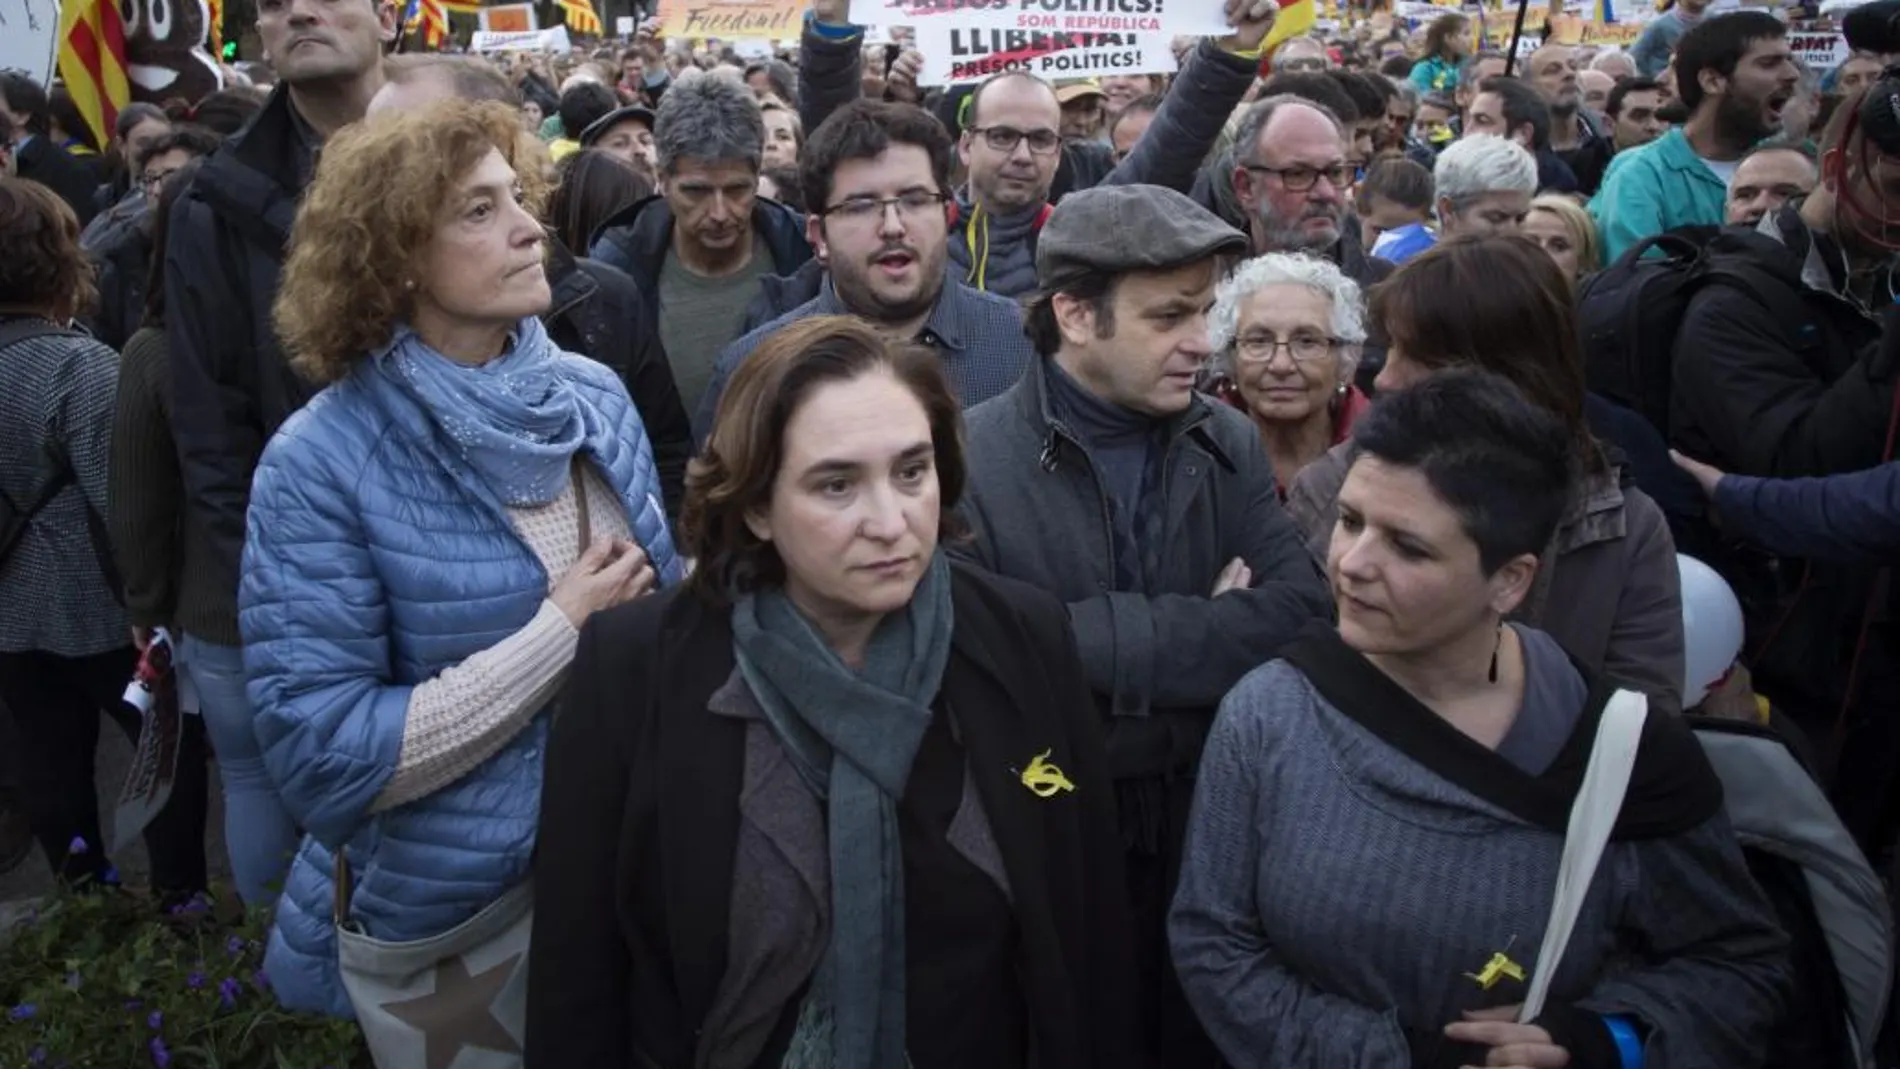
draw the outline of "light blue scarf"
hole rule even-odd
[[[372,356],[375,371],[427,413],[442,444],[469,465],[486,486],[508,507],[542,506],[556,499],[570,483],[572,458],[588,438],[598,418],[563,375],[555,358],[559,351],[536,318],[528,317],[518,323],[503,354],[479,367],[458,363],[432,349],[408,326],[399,327],[390,345]]]

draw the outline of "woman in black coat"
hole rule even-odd
[[[550,746],[537,863],[527,1054],[529,1067],[712,1069],[821,1065],[842,1069],[1115,1066],[1129,1058],[1133,992],[1115,817],[1096,716],[1062,605],[1027,586],[948,563],[938,539],[951,536],[964,476],[958,408],[931,353],[891,344],[849,317],[814,317],[780,331],[740,368],[723,399],[714,433],[689,472],[681,536],[699,565],[688,588],[599,615],[587,625]]]

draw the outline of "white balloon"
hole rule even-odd
[[[1683,709],[1690,709],[1702,702],[1706,695],[1731,669],[1742,649],[1744,629],[1741,607],[1729,584],[1711,567],[1697,559],[1678,553],[1685,647],[1685,677],[1683,681]]]

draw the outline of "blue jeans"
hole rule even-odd
[[[300,836],[267,771],[254,728],[254,709],[246,694],[242,649],[213,644],[185,635],[181,644],[183,667],[197,693],[200,710],[214,750],[225,794],[225,835],[236,890],[248,907],[275,904]]]

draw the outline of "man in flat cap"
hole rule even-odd
[[[1184,1068],[1220,1063],[1179,991],[1166,948],[1165,924],[1200,751],[1220,699],[1246,672],[1272,658],[1279,645],[1331,610],[1327,590],[1280,505],[1264,448],[1247,416],[1198,394],[1193,387],[1211,353],[1207,316],[1226,261],[1248,250],[1248,238],[1177,191],[1132,184],[1075,192],[1055,206],[1035,252],[1039,288],[1026,307],[1025,328],[1039,357],[1011,390],[968,411],[968,482],[963,509],[975,535],[959,552],[983,567],[1046,589],[1066,603],[1090,685],[1105,716],[1110,763],[1117,780],[1136,944],[1150,1019],[1142,1022],[1152,1063]]]

